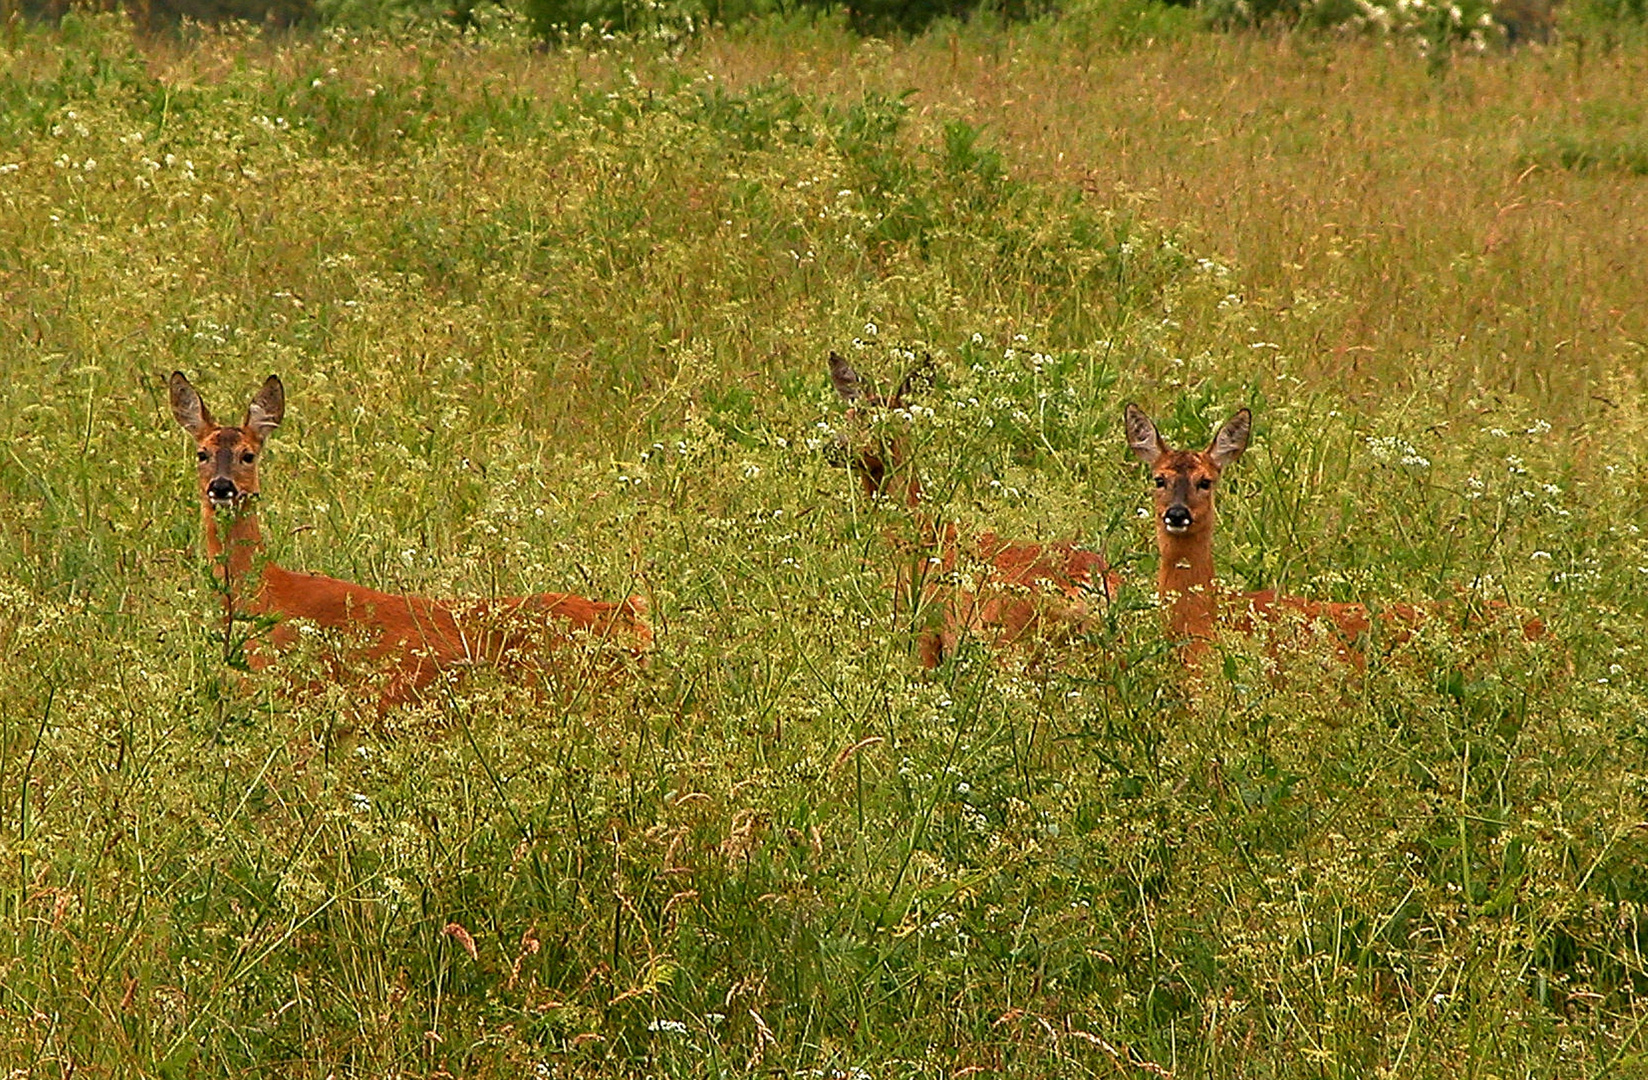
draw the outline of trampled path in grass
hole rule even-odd
[[[676,50],[618,42],[539,52],[513,40],[215,32],[145,40],[115,17],[73,18],[54,30],[16,23],[0,41],[0,1065],[35,1075],[1283,1076],[1627,1075],[1644,1053],[1641,948],[1648,470],[1642,49],[1554,47],[1428,64],[1400,46],[1356,40],[1185,31],[1121,48],[1058,23],[945,29],[893,44],[799,22],[709,33]],[[279,564],[424,596],[645,595],[657,637],[649,662],[616,679],[566,676],[533,693],[483,670],[380,718],[350,679],[320,686],[334,643],[318,640],[255,676],[227,663],[210,569],[200,560],[193,452],[168,412],[164,377],[176,368],[225,407],[279,372],[287,407],[261,461],[263,532]],[[1040,651],[972,642],[932,674],[912,654],[934,614],[894,602],[922,526],[905,508],[867,501],[833,449],[847,424],[824,367],[832,348],[884,385],[930,362],[915,408],[873,420],[905,440],[932,515],[1027,543],[1081,537],[1127,579],[1076,640]],[[1366,671],[1307,646],[1283,653],[1231,638],[1189,683],[1155,610],[1147,480],[1126,453],[1121,405],[1141,401],[1175,445],[1202,445],[1237,407],[1253,409],[1252,445],[1221,480],[1219,570],[1234,586],[1380,605],[1440,601],[1456,614],[1366,648]],[[1492,616],[1494,601],[1539,614],[1550,633],[1530,642]]]

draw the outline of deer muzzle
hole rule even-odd
[[[206,491],[207,498],[214,508],[226,508],[232,506],[239,498],[241,494],[233,481],[225,477],[218,477],[213,479],[207,484]]]

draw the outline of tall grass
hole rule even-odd
[[[59,30],[12,26],[0,62],[0,860],[0,1061],[29,1075],[1063,1075],[1288,1076],[1629,1075],[1644,1053],[1641,940],[1648,396],[1642,383],[1641,177],[1604,154],[1571,159],[1561,145],[1630,145],[1643,55],[1555,51],[1461,62],[1439,80],[1411,55],[1361,44],[1189,35],[1117,50],[1076,49],[1053,28],[954,30],[894,46],[798,25],[712,36],[680,55],[627,46],[542,53],[428,37],[291,39],[198,30],[189,41],[140,41],[114,18],[72,18]],[[230,416],[270,370],[285,378],[290,407],[263,467],[265,530],[282,565],[450,597],[556,589],[652,599],[659,646],[634,677],[537,699],[481,671],[433,702],[375,718],[345,684],[293,695],[313,657],[249,677],[218,659],[186,445],[165,411],[162,375],[180,367]],[[919,621],[893,603],[904,512],[865,501],[829,453],[840,419],[822,364],[831,347],[882,379],[931,354],[936,377],[908,424],[935,513],[1015,537],[1083,537],[1129,571],[1129,586],[1082,640],[1053,654],[969,646],[931,675],[912,656]],[[1234,639],[1188,680],[1153,611],[1145,494],[1119,433],[1123,401],[1146,401],[1174,440],[1193,444],[1239,403],[1256,409],[1256,447],[1226,476],[1219,555],[1226,579],[1334,599],[1446,602],[1410,641],[1370,641],[1367,670]],[[1528,643],[1488,602],[1537,611],[1550,634]]]

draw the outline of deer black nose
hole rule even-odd
[[[226,478],[215,478],[207,486],[207,494],[210,499],[224,502],[233,500],[237,494],[237,489],[234,483]]]
[[[1166,509],[1163,514],[1163,522],[1170,531],[1182,531],[1190,528],[1193,522],[1192,515],[1187,506],[1175,505]]]

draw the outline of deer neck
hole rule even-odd
[[[924,498],[924,494],[917,470],[913,468],[907,468],[902,470],[905,474],[903,497],[904,504],[912,509],[920,507]]]
[[[1171,534],[1158,520],[1157,543],[1160,558],[1158,570],[1158,597],[1166,610],[1170,629],[1178,636],[1203,639],[1214,637],[1217,612],[1217,605],[1212,552],[1213,524],[1210,517],[1205,526],[1187,534]]]
[[[242,501],[236,508],[218,511],[207,505],[203,506],[202,514],[207,554],[225,591],[225,603],[231,614],[238,608],[243,609],[261,590],[261,578],[266,565],[265,548],[252,496]],[[255,578],[249,589],[247,584],[249,575]]]
[[[862,474],[866,494],[891,500],[898,499],[908,508],[919,508],[925,499],[918,469],[911,463],[907,447],[900,441],[894,443],[885,455],[875,455],[872,459],[877,466],[877,474]]]

